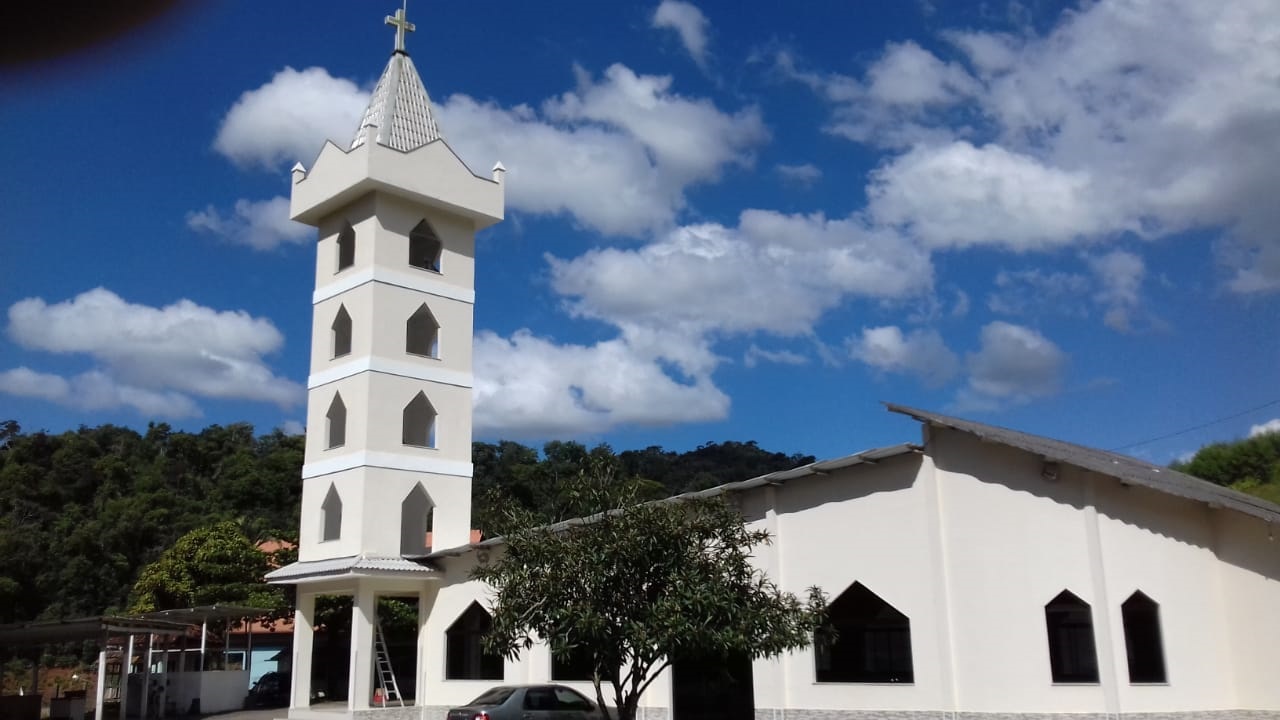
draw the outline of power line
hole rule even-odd
[[[1261,405],[1191,427],[1130,444],[1113,448],[1109,451],[1116,452],[1175,437],[1240,417],[1280,404],[1280,397]]]

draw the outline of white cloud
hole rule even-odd
[[[19,368],[6,371],[3,391],[91,409],[130,406],[142,413],[178,417],[197,415],[199,410],[191,396],[272,402],[281,407],[293,407],[302,401],[306,392],[300,385],[271,373],[262,356],[280,350],[284,339],[268,319],[252,317],[241,311],[217,311],[185,300],[160,308],[128,303],[107,289],[98,288],[51,306],[38,297],[19,301],[8,309],[8,335],[23,348],[63,354],[86,354],[100,366],[69,379]]]
[[[672,77],[641,75],[615,63],[598,80],[575,67],[576,88],[546,100],[539,109],[526,105],[506,107],[457,94],[436,105],[449,144],[465,159],[484,168],[498,159],[506,166],[507,201],[510,209],[539,214],[566,214],[585,227],[610,235],[638,235],[670,227],[686,204],[685,191],[691,185],[716,181],[727,166],[749,166],[754,160],[753,149],[769,139],[757,107],[724,113],[707,99],[683,97],[672,91]],[[345,148],[369,96],[351,81],[333,77],[320,67],[299,72],[287,67],[262,87],[245,92],[225,116],[214,145],[218,151],[242,167],[274,168],[300,159],[308,165],[328,137]],[[243,242],[270,243],[273,237],[293,239],[271,217],[243,218],[239,206],[230,218],[210,209],[192,215],[199,227],[228,228]]]
[[[809,359],[803,355],[786,349],[774,350],[766,350],[753,343],[744,354],[743,361],[744,367],[753,368],[763,363],[790,365],[803,365],[808,363]]]
[[[821,169],[812,164],[807,163],[798,165],[779,164],[775,166],[775,170],[786,182],[800,186],[807,187],[811,186],[821,179],[823,175]]]
[[[979,350],[967,355],[966,362],[969,374],[968,385],[958,394],[956,405],[975,409],[1025,403],[1037,398],[1055,394],[1059,391],[1067,360],[1067,355],[1052,342],[1033,329],[996,320],[981,329]]]
[[[296,420],[285,420],[280,426],[280,431],[287,435],[301,435],[305,434],[305,426],[303,422]]]
[[[57,375],[33,371],[25,367],[20,367],[0,372],[0,392],[18,396],[31,397],[82,410],[95,410],[119,407],[129,407],[146,416],[174,418],[196,417],[202,414],[190,397],[174,392],[158,392],[120,383],[101,371],[92,371],[79,374],[67,379]]]
[[[690,99],[672,93],[670,77],[640,75],[616,63],[597,82],[579,69],[577,89],[545,101],[541,113],[525,105],[508,109],[460,95],[451,96],[440,108],[441,117],[450,129],[448,140],[464,158],[500,158],[507,168],[507,198],[511,208],[545,215],[567,213],[584,226],[609,235],[639,235],[671,226],[686,203],[684,192],[690,185],[717,180],[726,165],[749,165],[753,160],[753,148],[769,138],[759,112],[754,106],[729,115],[704,99]]]
[[[1280,418],[1275,418],[1260,424],[1251,426],[1249,433],[1249,437],[1251,438],[1266,434],[1275,433],[1280,433]]]
[[[918,329],[905,333],[896,325],[862,329],[861,335],[848,338],[847,344],[851,357],[884,372],[909,374],[917,376],[928,385],[937,386],[945,383],[955,376],[959,368],[959,361],[955,353],[950,350],[936,330]]]
[[[475,351],[474,419],[477,432],[543,437],[570,434],[601,433],[623,424],[656,425],[724,419],[731,401],[705,375],[685,384],[673,380],[657,360],[638,351],[623,340],[606,341],[590,346],[560,345],[522,330],[507,339],[486,331],[477,333]]]
[[[300,71],[287,66],[263,86],[243,93],[224,117],[214,142],[215,150],[242,168],[258,167],[272,171],[299,161],[308,167],[328,138],[344,148],[349,144],[368,99],[368,93],[349,80],[333,77],[323,68],[313,67]]]
[[[315,229],[289,219],[289,200],[281,195],[261,202],[238,199],[231,214],[225,215],[211,204],[203,210],[188,213],[186,217],[187,226],[193,230],[221,237],[231,242],[251,247],[258,250],[272,250],[283,244],[303,244],[315,239]]]
[[[779,66],[829,100],[833,109],[829,130],[863,142],[907,150],[884,165],[869,185],[875,217],[905,227],[934,248],[992,244],[1016,250],[1037,250],[1103,240],[1129,231],[1150,239],[1201,228],[1224,233],[1217,247],[1232,290],[1243,293],[1280,290],[1280,208],[1273,196],[1280,179],[1280,83],[1280,43],[1275,42],[1275,6],[1270,0],[1209,3],[1193,0],[1147,3],[1108,0],[1063,13],[1049,33],[943,32],[967,68],[922,48],[891,45],[862,78],[799,72],[789,57],[780,58]],[[877,94],[869,91],[882,76],[904,81]]]
[[[1141,306],[1141,288],[1145,273],[1145,264],[1141,257],[1123,250],[1116,250],[1105,254],[1087,258],[1099,287],[1094,296],[1095,300],[1105,308],[1104,321],[1107,326],[1119,332],[1130,332],[1133,328],[1134,316]]]
[[[605,320],[625,329],[636,326],[701,335],[764,332],[785,337],[808,335],[821,315],[847,298],[907,298],[931,289],[933,271],[926,253],[892,232],[872,228],[856,218],[829,220],[820,215],[787,215],[762,209],[743,211],[736,229],[712,223],[681,227],[638,249],[599,248],[567,261],[550,257],[552,285],[557,293],[573,299],[569,307],[577,315]]]
[[[707,59],[707,48],[708,42],[707,33],[709,22],[701,10],[691,3],[675,0],[663,0],[654,12],[651,22],[654,28],[673,30],[678,34],[686,50],[699,66],[705,66]]]
[[[1106,198],[1095,191],[1095,181],[1086,171],[1066,171],[996,145],[976,147],[964,140],[940,146],[920,146],[873,171],[868,189],[870,214],[879,222],[900,227],[933,248],[962,248],[977,245],[999,245],[1015,251],[1045,250],[1075,243],[1081,239],[1123,230],[1123,218],[1108,211]]]
[[[1033,316],[1045,313],[1054,313],[1072,316],[1085,316],[1088,312],[1086,299],[1092,290],[1092,284],[1087,276],[1081,274],[1061,271],[1048,272],[1038,269],[1015,270],[999,270],[994,281],[995,289],[987,296],[987,307],[993,312],[1006,315]]]

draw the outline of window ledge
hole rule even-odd
[[[439,362],[441,358],[437,355],[431,355],[425,354],[415,353],[411,351],[406,351],[407,355],[417,358],[432,360]]]
[[[345,445],[345,443],[340,443],[342,444],[330,445],[325,448],[325,451],[333,450],[343,448]]]
[[[1067,681],[1055,682],[1051,683],[1051,686],[1056,687],[1098,687],[1102,684],[1097,681],[1079,681],[1077,682]]]
[[[908,685],[908,688],[915,684],[915,679],[910,682],[902,682],[898,683],[877,681],[879,682],[872,682],[864,683],[857,680],[814,680],[813,684],[818,685],[883,685],[887,688],[895,688],[901,685]]]
[[[1137,687],[1169,687],[1170,683],[1166,681],[1158,682],[1152,681],[1154,682],[1129,682],[1130,686]]]
[[[429,445],[423,445],[411,443],[402,443],[402,446],[414,448],[418,449],[431,450],[435,450],[439,449],[435,446]]]
[[[437,269],[429,267],[416,265],[410,263],[408,267],[418,270],[432,273],[438,275],[443,275],[442,270]]]
[[[334,354],[331,358],[331,360],[336,360],[341,358],[345,358],[353,354],[349,351],[339,354]]]

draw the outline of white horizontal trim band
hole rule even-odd
[[[469,304],[475,304],[475,289],[462,288],[442,281],[435,274],[424,271],[413,273],[402,272],[378,266],[374,266],[359,271],[341,274],[333,281],[317,288],[313,294],[313,305],[317,304],[370,282],[377,282],[404,288]]]
[[[416,363],[393,360],[381,357],[366,356],[348,361],[339,365],[311,375],[308,379],[308,390],[314,389],[363,372],[375,372],[470,389],[474,386],[472,373],[465,373]]]
[[[306,479],[362,467],[372,467],[471,478],[473,474],[472,462],[449,460],[438,458],[387,452],[359,451],[352,453],[346,453],[333,458],[305,464],[302,470],[302,477]]]

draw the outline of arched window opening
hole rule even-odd
[[[1167,682],[1158,604],[1140,591],[1135,591],[1121,606],[1130,683],[1163,683]]]
[[[424,302],[406,321],[406,353],[431,357],[438,357],[438,343],[440,326]]]
[[[339,540],[341,533],[342,509],[342,503],[335,486],[331,484],[321,507],[322,512],[321,523],[321,542]]]
[[[350,354],[352,343],[352,323],[351,318],[344,306],[340,305],[331,327],[332,331],[332,357],[337,358]]]
[[[326,414],[327,424],[327,449],[337,448],[345,444],[347,411],[339,393],[335,393],[334,397]]]
[[[414,267],[439,272],[441,271],[442,243],[430,225],[426,220],[422,220],[411,232],[409,238],[409,264]]]
[[[419,392],[403,410],[403,423],[402,444],[421,447],[435,447],[435,436],[436,412],[423,392]]]
[[[492,616],[477,603],[473,602],[446,631],[446,679],[502,680],[504,676],[503,656],[485,652],[483,646],[483,637],[492,627]]]
[[[355,260],[355,231],[349,223],[344,223],[343,229],[339,233],[337,241],[337,270],[341,271],[353,265]]]
[[[1065,590],[1045,606],[1045,613],[1051,664],[1052,681],[1056,683],[1098,683],[1099,677],[1090,605],[1071,593]]]
[[[828,621],[837,635],[833,642],[825,642],[822,637],[815,638],[816,678],[818,682],[874,683],[910,683],[914,681],[909,618],[860,583],[856,582],[832,602],[828,610]]]
[[[432,529],[432,518],[434,507],[428,495],[421,485],[415,485],[402,502],[401,513],[401,554],[405,556],[414,556],[425,555],[430,549],[429,535]]]

